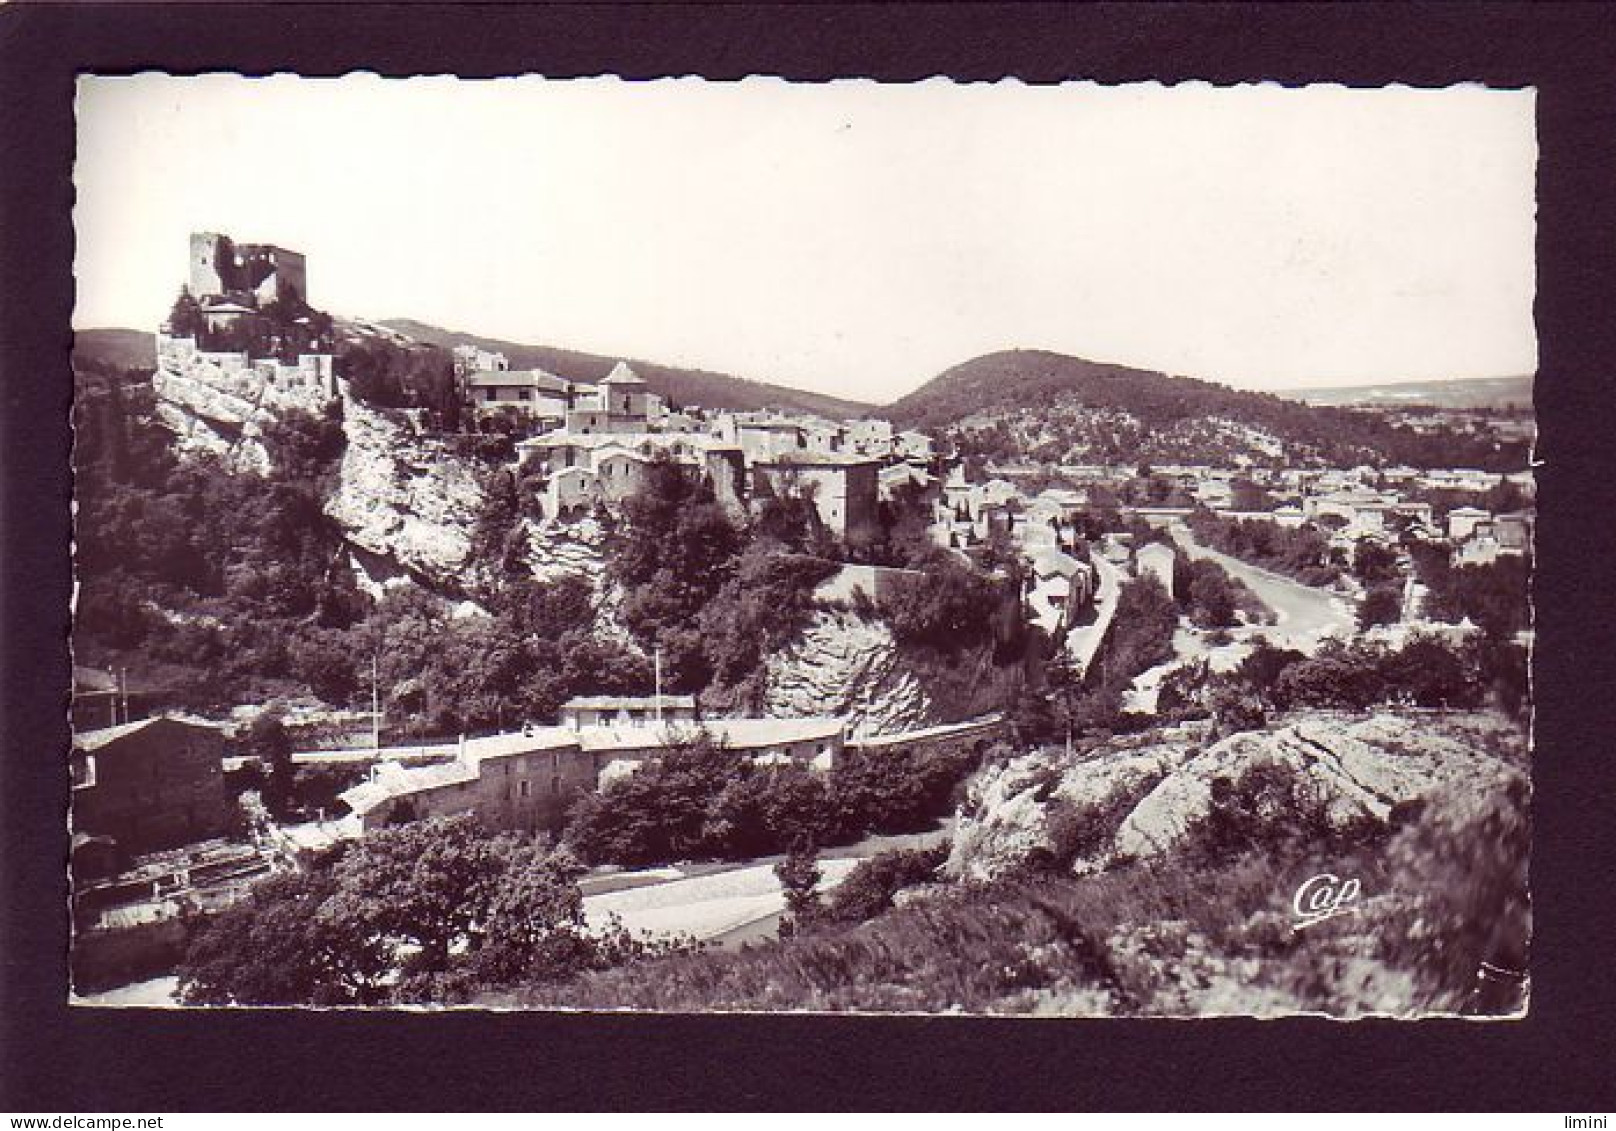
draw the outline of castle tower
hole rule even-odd
[[[199,300],[207,296],[223,295],[230,287],[227,275],[234,266],[235,252],[230,238],[210,231],[190,235],[189,286],[191,294]]]

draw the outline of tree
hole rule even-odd
[[[1281,707],[1305,706],[1361,710],[1381,700],[1388,689],[1381,669],[1379,653],[1344,647],[1332,640],[1314,657],[1287,666],[1279,676],[1273,689],[1272,698]]]
[[[1353,570],[1356,576],[1366,584],[1394,581],[1400,577],[1401,571],[1397,552],[1392,548],[1371,539],[1365,538],[1359,540],[1354,550],[1353,561]]]
[[[950,850],[946,842],[930,848],[886,851],[860,861],[828,897],[824,911],[824,918],[845,922],[863,922],[893,908],[896,893],[906,888],[934,881]]]
[[[186,286],[182,288],[171,309],[168,319],[168,329],[172,336],[186,338],[198,338],[206,331],[206,322],[199,303]]]
[[[1265,637],[1259,637],[1251,651],[1242,661],[1236,673],[1241,682],[1265,695],[1271,691],[1281,674],[1290,666],[1305,659],[1304,654],[1298,651],[1279,648]]]
[[[282,873],[256,883],[243,900],[191,926],[185,957],[177,970],[181,1001],[201,1005],[377,1004],[387,998],[385,979],[393,964],[385,946],[352,924],[321,914],[336,886],[330,867],[317,867],[307,872]]]
[[[1421,707],[1469,707],[1477,705],[1483,696],[1478,672],[1472,658],[1436,636],[1419,634],[1410,638],[1400,651],[1385,658],[1382,668],[1388,688],[1407,696]]]
[[[316,861],[307,872],[274,877],[255,885],[246,899],[194,928],[179,975],[184,1001],[211,1004],[369,1004],[459,997],[481,986],[537,977],[559,977],[600,960],[584,924],[577,862],[530,839],[488,833],[471,816],[432,819],[381,829]]]
[[[292,761],[292,744],[284,725],[284,708],[276,704],[256,715],[238,742],[245,754],[258,759],[267,769],[263,793],[264,804],[274,817],[284,818],[291,814],[294,798],[294,767]]]
[[[1401,587],[1394,583],[1374,585],[1360,602],[1357,619],[1359,628],[1366,629],[1379,625],[1392,624],[1400,620],[1402,603]]]
[[[923,645],[944,652],[956,652],[987,640],[1000,595],[994,582],[962,564],[950,554],[936,553],[925,564],[921,578],[899,577],[876,603],[879,612],[899,642]]]
[[[817,886],[821,878],[817,851],[811,843],[799,843],[773,868],[785,895],[786,913],[779,924],[779,933],[782,939],[801,934],[821,917],[822,908]]]

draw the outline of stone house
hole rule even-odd
[[[464,379],[466,399],[472,409],[483,411],[513,409],[527,416],[558,426],[566,419],[571,393],[570,382],[541,370],[491,370],[471,374]]]
[[[1482,524],[1490,524],[1492,517],[1491,513],[1481,508],[1463,506],[1451,510],[1447,517],[1447,536],[1456,543],[1466,541]]]
[[[162,716],[75,735],[71,757],[72,806],[71,817],[74,832],[115,842],[119,856],[127,857],[201,841],[221,835],[229,827],[230,815],[222,771],[223,736],[217,726],[198,720],[173,716]]]
[[[879,536],[878,491],[879,462],[865,458],[820,456],[804,453],[756,463],[753,469],[752,496],[758,500],[800,493],[812,499],[819,517],[827,529],[850,544],[862,544]]]
[[[531,832],[558,827],[569,805],[624,770],[660,758],[673,742],[698,733],[690,723],[657,727],[645,724],[544,727],[462,741],[452,762],[407,768],[395,760],[375,765],[368,780],[340,795],[351,812],[344,820],[352,831],[362,834],[390,824],[430,817],[472,814],[493,829]],[[826,772],[839,761],[846,742],[845,722],[839,718],[715,720],[703,725],[715,742],[761,761],[789,761]]]

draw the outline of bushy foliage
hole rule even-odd
[[[990,638],[994,616],[1004,595],[992,580],[944,552],[934,552],[921,563],[921,577],[898,577],[876,603],[877,612],[900,643],[917,645],[949,653],[978,645]]]
[[[644,487],[623,501],[621,518],[609,543],[608,569],[626,592],[619,616],[644,647],[663,649],[665,674],[674,690],[697,691],[711,679],[713,664],[697,626],[698,615],[733,575],[743,537],[711,492],[692,470],[663,457],[649,463]]]
[[[829,845],[850,842],[867,833],[906,833],[926,830],[947,812],[957,785],[977,766],[976,753],[923,753],[907,749],[849,751],[828,776],[797,765],[757,765],[750,757],[717,744],[705,732],[676,738],[662,757],[578,800],[568,815],[565,842],[586,861],[641,866],[693,859],[744,859],[784,852],[799,844]]]
[[[1260,519],[1234,519],[1223,517],[1199,507],[1189,517],[1188,524],[1197,541],[1219,551],[1296,579],[1304,584],[1319,586],[1333,583],[1342,573],[1332,555],[1328,537],[1309,526],[1290,528]]]
[[[860,861],[826,897],[822,919],[837,922],[862,922],[873,918],[892,908],[896,894],[904,889],[936,881],[939,870],[949,855],[949,844],[944,842],[929,848],[889,850]]]
[[[761,710],[766,657],[795,638],[812,617],[812,595],[817,585],[836,570],[836,564],[823,558],[792,552],[766,539],[755,539],[737,556],[734,573],[701,609],[698,620],[702,638],[702,649],[712,674],[707,700],[716,704],[727,699],[732,707],[747,711]]]
[[[777,929],[780,937],[787,938],[810,929],[821,918],[823,910],[818,885],[822,877],[819,867],[817,851],[808,843],[797,843],[773,869],[783,892],[786,909]]]
[[[1353,552],[1352,569],[1355,576],[1367,585],[1397,581],[1401,575],[1399,557],[1396,550],[1369,538],[1358,540]]]
[[[1360,629],[1367,629],[1375,626],[1395,623],[1401,618],[1402,604],[1402,587],[1395,583],[1382,583],[1371,587],[1361,601],[1357,613],[1357,622]]]
[[[1425,611],[1431,618],[1455,623],[1467,618],[1490,636],[1502,638],[1529,627],[1531,559],[1525,555],[1501,555],[1491,563],[1453,565],[1448,554],[1441,548],[1421,546],[1414,554],[1418,578],[1428,589]]]
[[[1228,628],[1238,624],[1242,613],[1248,620],[1261,623],[1272,619],[1272,612],[1251,589],[1211,558],[1193,558],[1180,552],[1174,560],[1174,589],[1181,608],[1197,627],[1208,629]]]
[[[1178,623],[1178,610],[1173,600],[1159,582],[1148,576],[1125,582],[1119,592],[1113,628],[1109,639],[1105,664],[1107,679],[1117,678],[1125,672],[1129,681],[1136,675],[1171,658],[1173,654],[1172,639]]]
[[[461,400],[453,374],[453,360],[450,352],[435,346],[414,343],[403,345],[378,337],[349,337],[338,344],[335,359],[335,371],[347,380],[352,394],[369,404],[385,408],[422,408],[429,411],[438,427],[445,431],[456,431],[460,422]]]
[[[238,473],[207,455],[178,464],[168,449],[166,432],[155,419],[155,400],[149,385],[82,372],[76,416],[80,429],[75,458],[78,519],[76,552],[81,591],[74,630],[80,655],[132,657],[137,671],[166,665],[193,673],[170,705],[205,708],[295,689],[291,663],[305,639],[345,628],[363,616],[367,603],[344,566],[341,536],[323,512],[323,498],[342,450],[341,415],[288,411],[262,436],[275,466],[267,477]]]
[[[1213,694],[1221,688],[1252,694],[1264,707],[1279,710],[1305,707],[1364,710],[1382,703],[1401,703],[1430,708],[1473,708],[1491,699],[1508,713],[1519,713],[1526,696],[1525,654],[1521,646],[1481,637],[1457,643],[1429,634],[1415,633],[1398,648],[1330,641],[1311,658],[1261,642],[1232,675],[1212,681]]]
[[[379,831],[317,859],[308,869],[255,884],[245,900],[195,925],[179,975],[182,998],[190,1004],[368,1004],[455,999],[481,986],[564,977],[623,957],[618,939],[604,947],[585,932],[576,863],[532,840],[486,833],[471,817],[430,819]]]

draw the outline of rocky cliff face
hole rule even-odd
[[[175,447],[182,454],[208,452],[222,457],[235,469],[264,475],[271,469],[271,459],[262,439],[262,430],[287,408],[319,413],[329,398],[315,385],[298,382],[273,382],[249,369],[234,372],[198,353],[161,353],[151,382],[157,395],[156,410],[160,420],[176,434]]]
[[[348,540],[364,551],[437,583],[452,580],[469,551],[471,532],[483,496],[474,465],[449,450],[441,441],[424,435],[408,413],[381,413],[344,394],[343,425],[347,443],[341,463],[339,486],[326,505],[326,513],[342,527]]]
[[[639,646],[617,616],[624,593],[607,575],[605,553],[605,531],[592,517],[565,524],[554,520],[528,523],[530,559],[534,576],[543,582],[574,573],[587,579],[593,590],[594,623],[593,632],[602,639],[610,639],[638,650]]]
[[[1294,716],[1269,729],[1236,734],[1211,743],[1206,723],[1169,728],[1072,755],[1053,750],[1027,755],[986,772],[973,783],[966,811],[957,826],[948,872],[957,878],[980,880],[997,877],[1044,853],[1060,853],[1060,838],[1073,838],[1080,847],[1072,868],[1080,874],[1099,871],[1124,859],[1143,860],[1174,851],[1213,810],[1214,791],[1258,771],[1266,782],[1279,783],[1290,805],[1254,811],[1255,819],[1294,824],[1302,814],[1340,830],[1362,823],[1385,825],[1394,807],[1464,785],[1482,797],[1511,779],[1523,777],[1524,739],[1501,720],[1484,714],[1437,715],[1413,712],[1352,718],[1317,713]]]
[[[915,675],[903,666],[896,644],[885,625],[866,621],[849,612],[822,610],[797,641],[768,659],[765,714],[781,716],[847,715],[854,734],[879,735],[912,729],[937,721],[929,694]]]
[[[372,589],[406,575],[440,584],[454,578],[469,549],[471,530],[483,497],[475,465],[423,431],[411,413],[378,411],[353,398],[339,380],[346,443],[336,489],[326,503],[326,513],[339,524],[355,551],[355,566]],[[162,350],[152,379],[159,418],[175,435],[175,447],[182,455],[207,452],[220,456],[236,471],[265,475],[273,470],[272,456],[263,441],[264,430],[287,410],[321,413],[332,398],[318,381],[271,380],[251,367],[233,368],[190,350]]]

